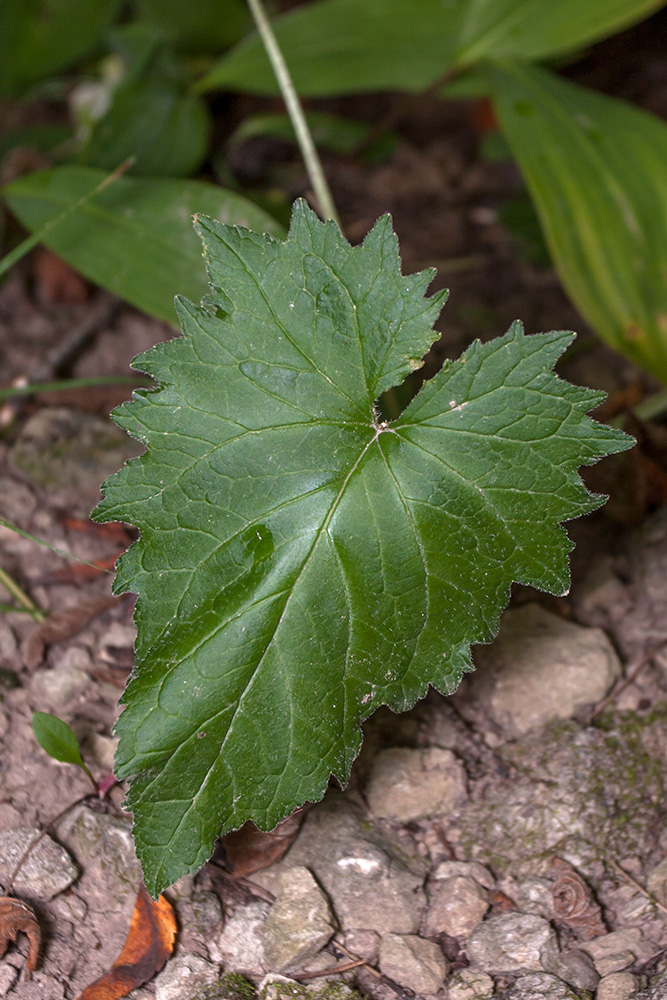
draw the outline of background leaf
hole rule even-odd
[[[15,0],[4,0],[0,6],[0,92],[14,96],[34,82],[62,71],[93,49],[113,22],[121,7],[121,0]]]
[[[185,3],[181,0],[136,0],[135,7],[137,17],[140,21],[159,27],[178,49],[198,55],[208,53],[216,55],[238,40],[252,26],[252,18],[245,0],[198,0],[194,4]]]
[[[629,446],[628,437],[583,416],[602,396],[557,380],[549,369],[573,337],[562,332],[525,337],[518,323],[500,341],[474,346],[427,383],[397,421],[379,425],[374,408],[377,397],[416,368],[435,336],[432,327],[445,293],[423,298],[433,272],[403,276],[389,217],[381,218],[360,247],[351,248],[334,223],[321,223],[300,201],[286,243],[201,218],[200,223],[214,294],[199,307],[182,300],[178,307],[185,335],[136,358],[136,366],[159,380],[159,390],[141,391],[114,415],[118,423],[147,444],[147,452],[107,481],[95,518],[138,524],[141,538],[120,560],[115,590],[138,592],[136,663],[119,723],[118,778],[132,778],[128,804],[135,816],[135,841],[151,894],[205,862],[216,836],[249,821],[268,830],[299,804],[322,797],[331,772],[344,783],[360,744],[360,722],[382,704],[404,711],[432,685],[451,693],[469,664],[469,644],[492,638],[513,579],[561,593],[567,588],[569,540],[557,522],[594,509],[603,501],[585,491],[576,467]]]
[[[202,270],[200,242],[192,230],[192,217],[199,210],[233,225],[245,225],[257,230],[280,234],[283,228],[265,212],[240,195],[203,182],[121,177],[49,232],[46,239],[47,245],[91,280],[158,318],[174,322],[174,288],[184,289],[188,296],[199,298],[208,290]],[[37,230],[104,180],[105,172],[81,167],[62,167],[30,174],[8,185],[4,191],[9,207],[29,230]]]
[[[176,56],[160,32],[143,25],[132,24],[116,30],[111,35],[112,47],[124,64],[124,76],[113,92],[111,107],[97,124],[79,157],[84,164],[106,170],[112,170],[130,157],[135,157],[130,172],[137,175],[177,177],[194,173],[207,155],[211,122],[207,106],[201,98],[188,92],[189,74],[184,61]]]
[[[665,4],[661,0],[560,0],[557,4],[528,0],[421,0],[418,4],[405,0],[323,0],[305,5],[274,20],[273,26],[300,95],[325,96],[363,90],[392,89],[421,90],[450,68],[461,68],[492,57],[543,58],[570,52],[639,20]],[[229,89],[260,93],[278,93],[276,81],[258,35],[252,34],[237,45],[214,66],[199,85],[201,89]]]
[[[667,126],[654,116],[606,96],[579,87],[539,68],[515,64],[496,69],[491,76],[499,122],[525,177],[561,280],[580,312],[605,340],[637,363],[667,381],[667,185],[664,178],[667,159]]]
[[[32,718],[33,731],[39,744],[49,756],[58,761],[72,764],[85,769],[77,738],[69,726],[61,719],[48,713],[34,712]]]

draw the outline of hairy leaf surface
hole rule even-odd
[[[379,424],[373,403],[417,366],[430,344],[444,293],[425,298],[432,271],[403,277],[390,217],[381,218],[360,247],[351,248],[334,223],[320,223],[303,202],[297,203],[286,242],[200,218],[213,294],[199,306],[181,300],[178,307],[184,335],[137,358],[135,366],[158,380],[158,390],[142,390],[115,414],[118,423],[147,444],[147,452],[107,481],[96,518],[134,523],[142,536],[120,561],[115,589],[138,592],[136,666],[119,723],[118,777],[132,777],[129,805],[135,816],[135,840],[152,894],[207,860],[216,836],[249,820],[268,830],[299,804],[322,797],[331,773],[344,783],[360,744],[360,722],[382,704],[404,711],[432,685],[451,693],[470,664],[469,644],[492,638],[512,580],[562,593],[567,589],[569,541],[559,522],[595,509],[603,500],[586,492],[577,467],[629,446],[629,438],[584,416],[602,395],[561,381],[550,370],[573,336],[559,331],[527,337],[518,323],[496,342],[475,344],[428,383],[396,421]]]

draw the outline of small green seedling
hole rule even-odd
[[[98,791],[98,785],[82,758],[77,738],[69,725],[56,716],[42,712],[34,712],[32,720],[33,732],[42,749],[51,757],[60,762],[72,764],[82,769],[92,783],[96,791]]]

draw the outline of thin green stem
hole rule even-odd
[[[322,218],[334,220],[340,227],[339,220],[331,192],[298,96],[281,50],[263,6],[262,0],[247,0],[264,46],[271,63],[286,105],[318,204]]]
[[[39,608],[8,573],[0,567],[0,583],[38,623],[44,621],[46,617],[45,613]]]
[[[40,383],[32,383],[25,386],[17,386],[0,388],[0,401],[10,398],[32,395],[44,392],[53,392],[109,385],[131,385],[136,386],[142,384],[146,381],[138,376],[98,376],[100,377],[78,378]]]
[[[0,260],[0,277],[5,273],[39,243],[45,242],[45,236],[55,227],[64,221],[78,209],[125,173],[132,165],[134,158],[130,158],[102,180],[95,188],[70,205],[56,218],[49,221],[39,230],[28,237]]]
[[[47,548],[55,553],[80,564],[85,565],[103,572],[112,573],[113,571],[99,565],[77,557],[66,550],[53,545],[45,540],[31,534],[25,531],[12,523],[0,518],[0,526],[4,527],[27,539]]]

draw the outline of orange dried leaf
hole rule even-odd
[[[110,970],[84,990],[77,1000],[118,1000],[147,982],[162,969],[173,950],[176,932],[176,921],[172,905],[161,895],[153,902],[142,884],[139,890],[126,941],[121,952]]]
[[[25,934],[29,943],[29,953],[24,969],[23,978],[28,980],[35,969],[39,952],[41,937],[40,930],[34,912],[30,906],[22,900],[12,897],[5,896],[0,898],[0,958],[4,955],[10,941],[15,942],[19,933]]]

